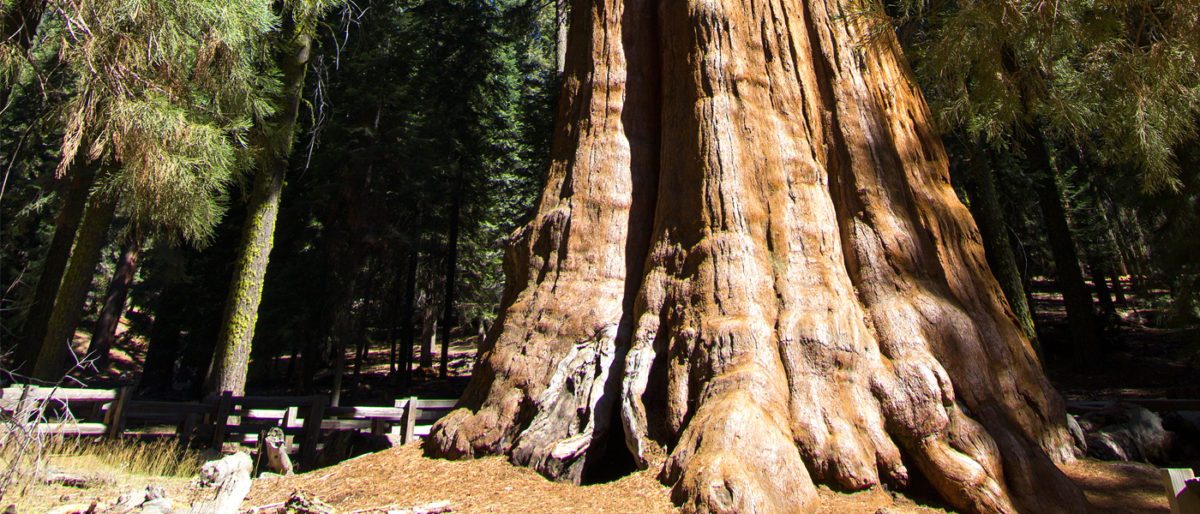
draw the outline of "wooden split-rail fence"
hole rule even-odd
[[[308,468],[314,464],[323,433],[339,430],[354,430],[380,436],[390,435],[402,445],[427,434],[432,423],[450,411],[457,400],[405,398],[395,400],[392,406],[331,406],[327,396],[235,396],[230,392],[212,396],[201,402],[174,402],[136,399],[132,387],[111,390],[47,387],[15,385],[0,390],[0,409],[9,423],[24,422],[29,429],[44,434],[119,437],[126,435],[151,436],[174,436],[186,444],[207,444],[215,449],[227,442],[254,444],[262,432],[278,426],[299,448],[299,462]],[[21,415],[31,419],[18,420]]]

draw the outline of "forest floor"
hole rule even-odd
[[[246,509],[282,501],[295,490],[314,494],[343,513],[384,507],[395,509],[448,500],[454,512],[673,512],[669,490],[655,479],[654,467],[607,483],[579,486],[550,482],[528,469],[511,466],[504,458],[491,457],[468,461],[449,461],[426,458],[417,443],[355,458],[337,465],[294,476],[257,480],[242,508]],[[1101,400],[1136,397],[1200,398],[1200,328],[1175,329],[1154,327],[1160,306],[1150,299],[1118,307],[1107,334],[1111,342],[1095,370],[1079,371],[1065,345],[1068,335],[1061,299],[1043,282],[1035,282],[1033,297],[1048,376],[1068,401]],[[411,388],[398,391],[389,375],[388,350],[381,346],[369,350],[356,377],[347,374],[346,404],[376,404],[400,395],[427,398],[456,398],[466,386],[475,357],[476,338],[464,337],[450,346],[449,377],[440,379],[432,370],[416,371]],[[1158,470],[1149,464],[1098,461],[1087,459],[1065,466],[1063,471],[1082,488],[1097,512],[1168,512]],[[820,486],[821,512],[944,512],[945,506],[928,494],[910,493],[906,496],[880,489],[845,495]],[[25,498],[34,503],[18,512],[44,512],[49,506],[120,494],[132,484],[147,484],[147,477],[122,475],[118,470],[101,470],[108,478],[95,490],[82,491],[61,486],[37,486]],[[127,381],[139,373],[146,346],[136,338],[122,337],[112,354],[113,370],[92,384],[98,387]],[[152,479],[186,498],[191,485],[186,479]],[[255,393],[274,394],[287,389],[286,383],[256,386]],[[317,387],[330,383],[329,374],[316,376]],[[1196,467],[1200,462],[1172,463]],[[76,341],[83,347],[86,333]],[[434,369],[440,357],[435,348]],[[275,363],[282,371],[285,361]]]

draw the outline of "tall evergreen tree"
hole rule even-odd
[[[273,45],[276,56],[276,65],[282,77],[282,86],[277,97],[273,116],[263,120],[255,130],[256,163],[247,205],[247,214],[237,260],[208,381],[208,389],[215,392],[230,391],[240,394],[244,391],[251,347],[265,275],[274,238],[275,226],[306,74],[311,54],[313,34],[321,14],[341,2],[325,0],[294,0],[283,4],[283,25]]]
[[[223,1],[210,0],[129,2],[110,0],[85,0],[54,11],[63,21],[61,59],[75,79],[69,99],[62,104],[63,134],[57,176],[64,175],[74,162],[98,161],[107,172],[97,176],[91,197],[119,209],[136,223],[174,237],[202,243],[222,214],[222,195],[241,159],[242,137],[251,120],[269,112],[260,97],[274,82],[260,75],[255,43],[275,22],[266,2],[252,2],[232,12]],[[30,332],[44,332],[35,377],[54,381],[61,374],[66,345],[76,327],[59,325],[65,321],[78,321],[78,314],[62,311],[81,307],[97,256],[77,254],[80,249],[99,252],[99,244],[77,244],[45,327],[29,327]],[[94,226],[80,232],[76,239],[99,237],[101,245],[108,227]],[[73,270],[83,275],[73,278],[86,285],[67,284]]]

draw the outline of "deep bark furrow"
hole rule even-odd
[[[862,21],[844,15],[839,0],[732,0],[667,3],[638,30],[619,22],[646,12],[645,3],[601,0],[575,19],[555,164],[537,219],[518,237],[511,256],[503,327],[493,331],[462,406],[435,427],[433,453],[455,457],[507,452],[554,478],[577,480],[575,457],[620,435],[590,428],[605,418],[593,393],[607,378],[602,399],[619,380],[620,419],[627,448],[643,468],[667,453],[660,475],[687,511],[795,511],[814,507],[816,481],[849,490],[909,482],[909,461],[956,507],[969,511],[1073,510],[1083,498],[1052,465],[1067,455],[1062,402],[1042,375],[1028,342],[1005,309],[999,288],[987,272],[977,232],[949,186],[945,154],[929,125],[929,117],[892,40],[856,48]],[[587,337],[615,315],[620,319],[614,361],[607,369],[579,356],[591,345]],[[634,84],[632,56],[660,55],[661,80]],[[657,144],[650,159],[623,153],[648,133]],[[661,112],[661,125],[638,119],[641,108]],[[617,208],[607,217],[584,209],[587,202]],[[586,82],[580,69],[592,66],[604,82]],[[632,101],[648,83],[662,88],[642,97],[656,102]],[[1032,494],[1040,481],[1052,502],[1040,502]],[[653,209],[636,210],[648,198],[656,198]],[[657,178],[649,192],[635,184]],[[623,274],[602,264],[623,263]],[[623,85],[620,106],[611,95]]]

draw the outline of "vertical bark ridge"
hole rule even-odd
[[[545,456],[581,454],[582,446],[606,442],[598,411],[614,380],[620,380],[620,418],[627,446],[640,466],[650,466],[661,451],[668,454],[660,475],[684,510],[727,512],[797,511],[814,508],[816,481],[847,490],[908,482],[911,462],[955,507],[970,511],[1079,510],[1084,498],[1052,464],[1068,458],[1063,403],[1042,375],[1029,343],[1007,312],[998,285],[987,271],[977,231],[949,186],[946,157],[893,40],[857,47],[860,28],[837,0],[691,0],[658,4],[657,47],[613,20],[644,13],[645,1],[599,0],[572,22],[573,39],[593,46],[570,49],[554,168],[536,220],[517,237],[511,256],[503,322],[497,323],[461,408],[436,425],[432,453],[454,457],[507,452],[554,478],[578,480],[572,466],[544,465]],[[632,79],[618,85],[584,75],[589,66],[601,78],[643,47],[661,54],[661,122],[654,165],[611,150],[631,148],[633,124],[613,125],[645,105],[612,102],[635,94]],[[636,179],[658,177],[652,229],[646,243],[628,241],[638,235]],[[583,216],[594,203],[610,208],[605,215]],[[1040,482],[1049,501],[1032,495]],[[625,273],[602,265],[619,261]],[[587,419],[564,422],[574,412]]]
[[[500,318],[494,326],[461,404],[468,408],[454,412],[434,428],[432,453],[453,458],[520,449],[513,458],[533,464],[543,471],[578,480],[587,461],[583,452],[606,429],[613,407],[600,392],[616,390],[608,381],[620,379],[609,368],[623,361],[624,349],[616,346],[641,274],[650,227],[658,158],[657,65],[653,11],[649,2],[604,0],[572,9],[571,37],[559,116],[561,130],[556,134],[548,183],[532,223],[516,233],[506,259],[507,285]],[[573,423],[553,423],[550,419],[580,409],[586,419]]]

